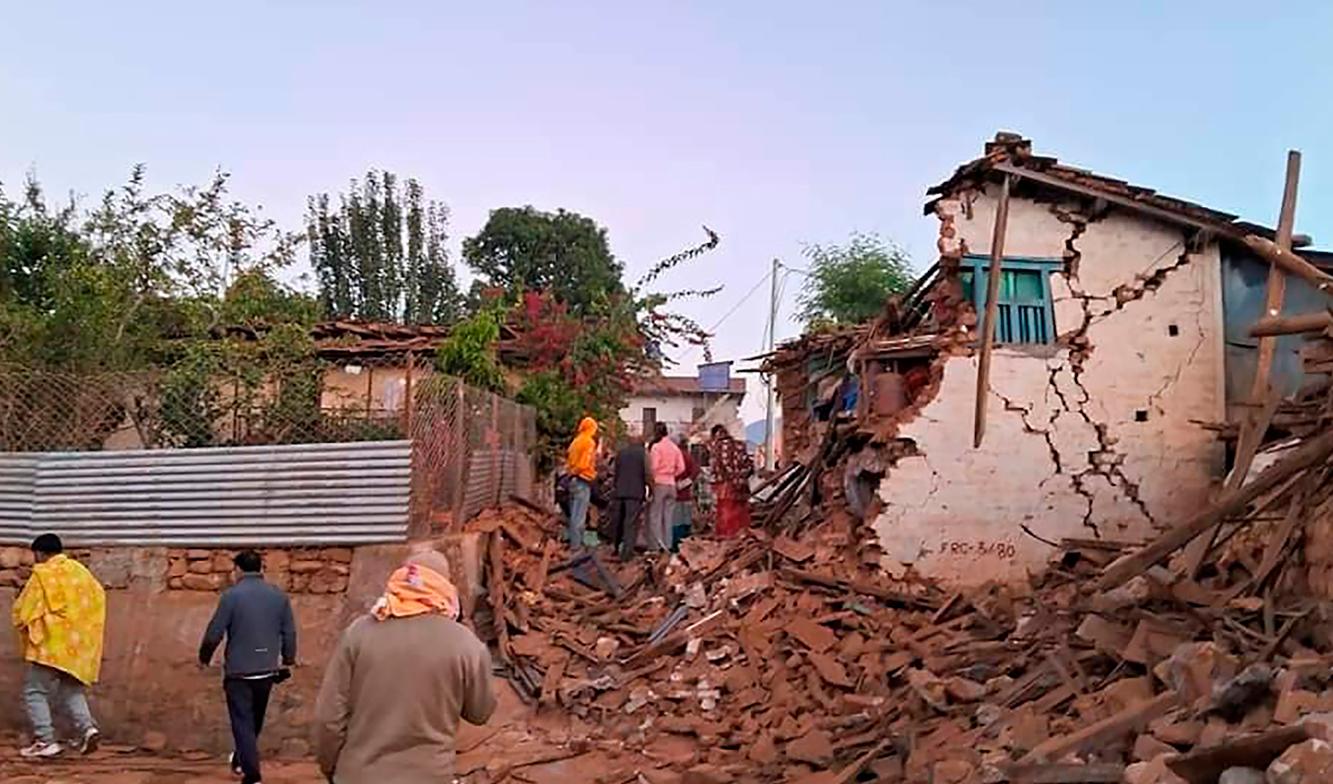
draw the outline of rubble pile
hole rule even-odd
[[[1333,632],[1328,607],[1311,597],[1304,554],[1310,543],[1328,535],[1328,463],[1333,435],[1317,435],[1255,457],[1258,474],[1151,543],[1065,540],[1059,558],[1028,584],[951,594],[920,580],[893,581],[877,565],[873,542],[863,525],[830,500],[798,537],[781,531],[781,520],[738,540],[689,539],[678,555],[621,564],[608,554],[568,560],[556,519],[518,504],[483,514],[469,526],[488,535],[488,605],[474,620],[491,639],[512,682],[530,701],[578,716],[590,742],[623,744],[651,758],[666,738],[691,740],[688,753],[663,754],[652,781],[945,782],[1173,782],[1322,781],[1333,752],[1331,659]],[[1186,545],[1196,538],[1212,546],[1192,555]]]

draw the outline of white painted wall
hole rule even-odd
[[[656,421],[667,423],[672,433],[689,430],[693,422],[694,409],[701,408],[707,411],[713,407],[718,395],[701,393],[697,395],[674,395],[667,397],[655,397],[637,396],[630,398],[628,404],[620,412],[620,417],[633,435],[642,435],[643,412],[646,407],[656,408]],[[737,438],[743,438],[743,426],[739,417],[740,396],[729,395],[698,429],[704,432],[716,424],[724,424]]]
[[[1079,368],[1067,346],[1000,346],[993,355],[985,441],[978,450],[971,447],[977,360],[974,355],[948,358],[939,394],[898,434],[914,441],[921,455],[900,460],[880,485],[883,512],[874,524],[886,552],[885,566],[896,572],[909,564],[922,573],[956,585],[1020,579],[1046,565],[1053,549],[1022,529],[1054,542],[1066,537],[1138,540],[1179,521],[1206,502],[1222,467],[1223,451],[1213,432],[1200,425],[1223,417],[1219,252],[1210,245],[1166,273],[1159,288],[1122,304],[1115,293],[1120,286],[1141,287],[1147,278],[1182,261],[1184,230],[1117,211],[1090,223],[1073,244],[1081,254],[1077,276],[1068,271],[1051,276],[1056,333],[1067,337],[1083,323],[1087,295],[1091,352]],[[1062,257],[1074,227],[1057,219],[1048,205],[1015,198],[1011,204],[1005,252],[1011,256]],[[970,214],[958,200],[942,203],[939,209],[955,215],[956,238],[942,240],[942,251],[988,254],[997,186],[972,201]]]

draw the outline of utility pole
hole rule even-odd
[[[771,471],[776,469],[774,454],[774,431],[775,379],[771,372],[766,379],[767,395],[765,441],[764,452],[766,469]],[[779,274],[781,265],[778,259],[774,257],[770,274],[771,280],[770,309],[768,325],[767,353],[771,354],[775,347],[775,331],[779,302]]]

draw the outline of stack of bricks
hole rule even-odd
[[[331,547],[325,548],[262,549],[265,579],[291,594],[338,594],[347,591],[353,553],[350,548]],[[168,554],[168,588],[173,590],[216,591],[224,589],[232,583],[233,559],[237,551],[224,549],[171,549]]]

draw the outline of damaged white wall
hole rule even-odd
[[[1135,540],[1181,519],[1205,502],[1214,477],[1221,471],[1223,454],[1213,432],[1200,426],[1223,418],[1222,331],[1218,249],[1213,244],[1187,254],[1187,231],[1117,210],[1088,221],[1073,204],[1060,206],[1016,198],[1011,201],[1005,256],[1065,259],[1064,272],[1052,274],[1053,310],[1059,345],[997,346],[992,360],[987,431],[982,447],[971,447],[977,357],[949,357],[938,394],[898,434],[915,442],[920,455],[901,459],[879,486],[884,511],[874,524],[886,553],[885,566],[896,572],[911,563],[919,573],[957,584],[1019,579],[1046,564],[1053,550],[1036,537],[1056,542],[1065,537]],[[937,212],[956,232],[942,231],[941,252],[989,255],[997,185],[987,193],[970,192],[939,203]],[[1087,336],[1086,356],[1070,348],[1079,332]]]

